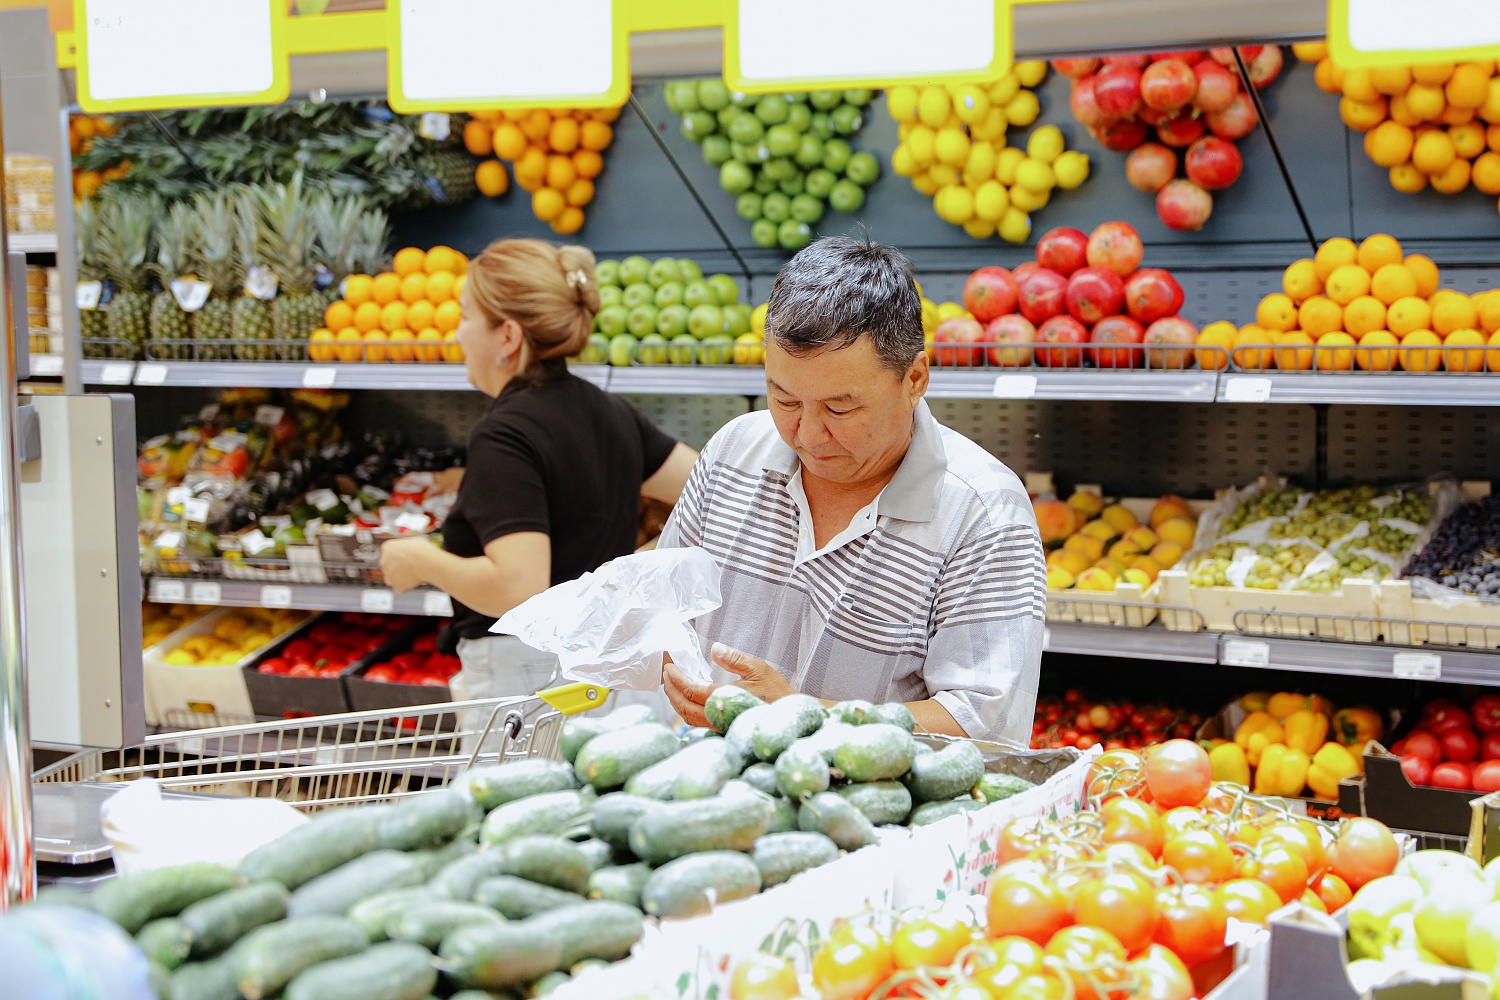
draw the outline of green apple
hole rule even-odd
[[[733,122],[746,113],[740,108],[732,104],[716,113],[716,117],[721,131],[727,134]]]
[[[613,338],[626,333],[628,310],[623,306],[618,304],[602,308],[597,315],[597,324],[600,332],[606,336]]]
[[[701,106],[698,101],[696,84],[692,81],[674,81],[668,83],[664,90],[664,96],[667,104],[674,113],[681,114],[699,110]]]
[[[748,146],[753,146],[760,141],[764,133],[764,126],[757,116],[749,114],[744,114],[735,119],[729,128],[729,138],[733,141]]]
[[[812,112],[805,102],[796,102],[791,105],[786,124],[799,133],[806,132],[810,125]]]
[[[725,306],[733,304],[739,301],[739,288],[737,282],[729,274],[717,273],[708,278],[707,282],[712,288],[715,294],[718,305]]]
[[[778,224],[790,217],[791,199],[777,191],[764,196],[762,203],[762,218]]]
[[[677,258],[682,271],[682,280],[685,285],[702,279],[703,275],[701,267],[693,260],[689,258]]]
[[[750,191],[739,195],[736,202],[736,210],[738,215],[747,221],[753,222],[761,217],[762,201],[762,195]]]
[[[829,114],[820,111],[813,114],[808,132],[824,142],[834,135]]]
[[[705,338],[699,352],[698,360],[700,364],[711,365],[726,365],[733,363],[734,347],[734,339],[727,334],[721,333]]]
[[[793,219],[789,219],[779,225],[777,236],[779,245],[784,249],[795,252],[805,247],[811,242],[812,236],[811,226]]]
[[[645,304],[634,307],[630,310],[627,317],[627,329],[633,336],[642,337],[655,332],[656,326],[657,310],[654,305]]]
[[[622,367],[629,367],[632,363],[632,354],[638,342],[636,338],[628,334],[620,334],[610,338],[609,345],[608,361],[611,366]]]
[[[1391,919],[1401,913],[1409,913],[1425,898],[1422,886],[1413,877],[1392,875],[1373,880],[1362,887],[1345,908],[1349,922],[1349,952],[1351,958],[1383,959],[1387,947],[1392,944]]]
[[[751,231],[752,241],[758,246],[765,248],[773,248],[778,246],[777,231],[778,225],[765,218],[761,218],[752,224]]]
[[[619,276],[620,261],[606,259],[596,263],[595,270],[596,281],[601,286],[616,286],[620,285]]]
[[[732,105],[739,107],[745,107],[753,104],[756,99],[755,95],[753,95],[741,92],[731,91],[730,96]]]
[[[785,180],[797,174],[799,169],[793,160],[787,157],[778,157],[765,162],[762,166],[762,171],[764,175],[778,182]]]
[[[880,170],[878,162],[874,156],[867,152],[861,151],[852,155],[849,159],[845,169],[846,176],[851,181],[862,186],[868,186],[878,179]]]
[[[753,173],[744,163],[734,159],[730,159],[721,164],[719,178],[721,189],[727,193],[737,195],[751,188],[755,180]]]
[[[1484,906],[1473,915],[1467,928],[1465,949],[1467,966],[1478,971],[1495,970],[1500,963],[1500,902],[1493,902]]]
[[[779,157],[786,157],[791,155],[799,149],[802,136],[788,124],[784,123],[772,126],[766,130],[764,140],[774,156]]]
[[[587,364],[602,364],[608,359],[610,339],[600,334],[590,335],[587,345],[580,356],[580,362]]]
[[[731,139],[731,148],[732,158],[744,164],[752,164],[758,162],[755,155],[755,147],[751,144],[742,144]]]
[[[851,135],[858,131],[863,125],[863,119],[862,114],[858,107],[848,104],[842,104],[830,113],[830,123],[835,133],[841,135]]]
[[[1414,908],[1413,916],[1418,945],[1435,955],[1441,962],[1462,967],[1466,961],[1467,933],[1472,917],[1491,902],[1488,884],[1481,879],[1443,876],[1429,895]]]
[[[812,91],[809,96],[811,105],[819,111],[831,111],[844,101],[843,95],[840,91],[822,90]]]
[[[873,91],[866,89],[850,89],[843,92],[842,97],[843,101],[856,107],[863,107],[869,103],[873,96]]]
[[[655,290],[653,286],[643,280],[626,286],[622,294],[622,305],[628,310],[644,304],[651,304],[654,300]]]
[[[688,330],[696,338],[700,340],[724,332],[724,318],[722,310],[717,305],[703,305],[691,310],[688,321]]]
[[[598,291],[601,309],[621,305],[623,300],[623,290],[616,285],[610,284],[600,284]]]
[[[671,338],[671,345],[668,349],[668,362],[675,365],[690,365],[695,363],[698,345],[697,339],[690,334],[684,333]]]
[[[685,286],[683,304],[690,310],[702,305],[719,305],[715,290],[708,282],[700,280],[691,283]]]
[[[751,328],[751,316],[753,311],[751,305],[736,302],[723,307],[725,317],[726,333],[733,338],[749,332]]]
[[[619,262],[617,274],[617,283],[623,287],[628,287],[633,284],[646,282],[651,262],[643,256],[634,255],[624,259]]]
[[[659,288],[665,284],[672,282],[682,283],[682,275],[680,266],[674,258],[668,257],[661,257],[654,261],[648,270],[647,281],[653,286]]]
[[[1453,880],[1460,878],[1478,880],[1483,880],[1483,873],[1478,864],[1465,855],[1452,851],[1431,849],[1418,851],[1400,860],[1392,874],[1415,878],[1429,894],[1453,884]]]
[[[657,288],[654,298],[653,303],[659,310],[675,304],[680,304],[683,300],[684,285],[678,281],[668,281]]]
[[[774,158],[769,146],[763,139],[755,144],[753,148],[754,161],[759,164],[764,164]]]
[[[828,197],[830,205],[837,211],[848,213],[858,211],[862,206],[865,198],[864,191],[859,185],[847,179],[843,179],[836,182],[830,191]]]
[[[702,143],[703,157],[705,162],[711,166],[718,167],[732,158],[732,150],[730,140],[723,135],[715,134],[704,138]]]
[[[824,154],[823,141],[814,135],[810,134],[803,134],[800,139],[799,146],[793,157],[794,161],[800,166],[807,167],[820,167]]]
[[[806,174],[805,193],[818,198],[827,198],[838,181],[837,175],[825,168],[819,167]]]
[[[809,96],[804,92],[789,92],[784,95],[792,107],[802,104],[806,104]]]
[[[684,138],[693,143],[700,143],[715,132],[717,124],[715,116],[703,111],[694,111],[686,114],[681,118],[680,131]]]
[[[789,103],[785,97],[775,94],[769,94],[760,98],[756,103],[754,109],[755,116],[764,124],[768,126],[782,123],[787,120],[789,113]]]
[[[666,363],[666,340],[658,334],[652,333],[641,338],[637,356],[642,364],[651,365],[660,365]]]
[[[674,338],[686,332],[688,318],[690,310],[688,306],[681,303],[676,303],[665,307],[659,310],[656,319],[656,331],[667,338]]]
[[[812,225],[817,223],[824,214],[824,202],[807,194],[800,194],[792,199],[791,210],[791,218],[796,221]]]
[[[762,173],[756,179],[753,189],[754,192],[763,195],[769,194],[778,190],[778,182],[772,178]]]
[[[696,89],[696,96],[700,105],[705,111],[716,112],[724,109],[730,106],[730,96],[728,88],[721,79],[709,78],[697,82]]]
[[[825,154],[822,166],[836,174],[843,173],[852,155],[852,149],[847,142],[839,139],[830,139],[825,144]]]
[[[794,198],[804,193],[805,187],[805,174],[799,171],[791,177],[778,182],[778,190],[782,193]]]

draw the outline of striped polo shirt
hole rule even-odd
[[[702,546],[722,567],[723,606],[693,623],[704,642],[719,641],[775,664],[797,690],[820,698],[879,702],[936,699],[970,736],[1029,746],[1040,664],[1046,596],[1043,552],[1028,495],[1015,474],[973,442],[937,422],[924,401],[915,409],[912,442],[893,479],[849,527],[816,552],[797,456],[780,438],[769,412],[758,411],[729,422],[703,449],[658,547]]]

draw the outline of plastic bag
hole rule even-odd
[[[278,799],[217,796],[163,798],[159,782],[145,777],[128,783],[100,806],[102,828],[113,849],[114,869],[123,874],[195,861],[212,862],[233,866],[253,849],[308,821],[306,816]]]
[[[660,685],[661,653],[670,654],[675,665],[690,679],[706,683],[712,679],[709,662],[690,621],[721,606],[721,572],[713,557],[701,548],[678,548],[637,553],[616,559],[592,573],[554,587],[512,609],[493,626],[491,632],[516,636],[531,647],[556,654],[565,677],[615,688],[650,690]]]

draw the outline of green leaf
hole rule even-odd
[[[691,984],[692,978],[690,973],[686,971],[680,974],[676,982],[678,997],[685,996],[688,989]]]

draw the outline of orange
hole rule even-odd
[[[1298,316],[1297,308],[1286,294],[1273,293],[1264,297],[1257,308],[1256,321],[1259,326],[1268,330],[1282,332],[1291,330],[1296,327]]]
[[[353,274],[346,278],[344,284],[343,298],[352,306],[356,307],[371,300],[374,281],[370,276],[362,274]]]
[[[1326,282],[1335,269],[1340,266],[1355,263],[1358,255],[1358,248],[1351,239],[1336,237],[1324,242],[1317,251],[1314,258],[1316,272],[1320,281]]]
[[[400,294],[402,301],[408,304],[420,301],[426,298],[427,276],[423,273],[415,273],[406,276],[403,280]]]
[[[548,144],[555,153],[569,154],[578,148],[580,133],[579,123],[571,118],[562,118],[553,122],[548,135]]]
[[[578,177],[586,179],[596,178],[602,171],[602,157],[598,152],[587,149],[577,149],[572,155],[573,166]]]
[[[1404,94],[1404,102],[1411,115],[1423,121],[1432,121],[1439,118],[1446,108],[1446,99],[1440,86],[1426,84],[1415,84]]]
[[[1478,109],[1484,104],[1488,93],[1488,87],[1492,74],[1490,68],[1473,63],[1465,63],[1456,68],[1453,75],[1446,83],[1444,89],[1447,102],[1452,107],[1471,109]]]
[[[587,114],[588,119],[598,122],[605,123],[611,123],[617,120],[622,110],[621,106],[612,108],[601,108],[590,110]]]
[[[404,327],[406,323],[407,305],[401,302],[394,302],[385,306],[382,310],[380,320],[380,328],[388,332]]]
[[[1416,279],[1418,288],[1417,295],[1426,297],[1432,295],[1439,286],[1439,272],[1437,267],[1431,259],[1422,254],[1412,254],[1406,256],[1403,261],[1404,265],[1410,270]]]
[[[403,363],[412,361],[415,353],[413,346],[415,338],[410,330],[402,328],[390,332],[388,339],[388,356],[390,361],[397,363]]]
[[[1396,239],[1384,233],[1377,233],[1366,238],[1360,243],[1355,261],[1371,275],[1386,264],[1399,264],[1402,260],[1402,248]]]
[[[436,309],[434,302],[430,300],[423,300],[411,304],[408,308],[405,325],[409,328],[414,327],[418,329],[422,329],[432,325]]]
[[[341,299],[330,304],[324,314],[325,326],[331,330],[340,330],[353,325],[355,309],[346,301]]]
[[[459,269],[458,265],[463,259],[462,255],[450,247],[439,245],[428,251],[424,266],[425,273],[429,276],[439,272],[445,272],[456,273]]]
[[[1377,67],[1369,70],[1370,83],[1374,90],[1388,96],[1400,95],[1413,84],[1410,66],[1397,64]]]
[[[452,299],[456,302],[461,301],[461,294],[465,281],[466,275],[460,274],[455,281],[452,295]]]
[[[1465,189],[1469,184],[1471,173],[1471,165],[1466,159],[1456,158],[1442,173],[1432,176],[1429,180],[1433,189],[1443,194],[1455,194]]]
[[[1452,75],[1456,66],[1452,63],[1428,63],[1414,65],[1411,70],[1414,81],[1426,84],[1438,86],[1445,84]]]
[[[453,289],[457,279],[451,271],[439,271],[427,277],[426,300],[434,304],[453,298]],[[429,325],[425,323],[418,323],[414,321],[411,325],[420,330]]]
[[[1482,154],[1472,163],[1471,181],[1476,189],[1487,195],[1500,195],[1500,154],[1488,150]]]
[[[395,274],[402,277],[423,271],[425,256],[423,251],[414,247],[407,247],[397,252],[394,258],[393,267]]]
[[[1387,311],[1386,328],[1397,337],[1401,337],[1414,330],[1427,328],[1431,325],[1432,308],[1425,299],[1413,295],[1401,298],[1392,303]]]
[[[1367,332],[1386,328],[1387,309],[1380,299],[1367,295],[1355,299],[1345,307],[1343,315],[1343,330],[1357,339]]]
[[[1479,372],[1485,369],[1485,351],[1481,349],[1486,343],[1485,337],[1480,331],[1473,329],[1460,329],[1453,332],[1444,339],[1444,365],[1449,372]]]
[[[1500,372],[1500,331],[1491,334],[1488,340],[1489,350],[1485,351],[1486,359],[1486,366],[1490,372]]]
[[[547,168],[545,178],[545,185],[565,192],[577,177],[571,159],[566,156],[555,155],[547,157]]]
[[[1414,128],[1422,124],[1422,120],[1413,114],[1407,106],[1404,93],[1391,99],[1389,105],[1389,114],[1390,120],[1409,129]]]
[[[1422,134],[1415,140],[1412,156],[1412,164],[1416,169],[1429,176],[1443,173],[1457,156],[1455,144],[1445,131],[1433,130]]]
[[[1385,97],[1379,97],[1377,101],[1368,103],[1356,101],[1346,96],[1339,103],[1340,117],[1350,129],[1363,132],[1375,127],[1387,118],[1388,106]]]
[[[450,363],[463,363],[465,358],[462,346],[458,343],[454,333],[443,334],[442,355],[444,361]]]
[[[478,165],[475,172],[475,182],[481,194],[490,197],[497,197],[504,194],[509,189],[509,176],[500,160],[488,159]]]
[[[565,190],[565,196],[569,205],[581,207],[587,205],[594,198],[595,188],[593,182],[586,179],[578,178]]]
[[[613,131],[610,125],[601,121],[590,121],[583,124],[580,136],[580,143],[583,148],[595,151],[601,151],[607,148],[612,143]]]
[[[1478,111],[1478,115],[1486,122],[1495,123],[1500,122],[1500,77],[1490,79],[1488,86],[1486,98],[1484,103]]]
[[[1354,351],[1356,365],[1362,370],[1377,371],[1389,371],[1394,366],[1398,353],[1395,347],[1399,342],[1398,338],[1387,330],[1375,330],[1364,335],[1359,341],[1360,347]]]
[[[387,359],[387,347],[388,336],[384,330],[374,330],[364,334],[363,345],[363,358],[368,363],[384,363]]]
[[[1284,293],[1295,303],[1299,304],[1312,295],[1317,295],[1323,291],[1323,284],[1317,273],[1316,266],[1312,260],[1304,258],[1294,262],[1284,272],[1282,281]]]
[[[1417,281],[1415,275],[1400,263],[1385,263],[1374,271],[1371,283],[1371,294],[1387,307],[1402,298],[1415,296],[1417,292]]]
[[[1335,269],[1325,282],[1325,294],[1340,305],[1346,305],[1358,297],[1368,293],[1371,285],[1371,277],[1369,271],[1357,264],[1345,264]]]
[[[515,161],[526,151],[527,141],[526,134],[516,124],[507,122],[494,129],[492,147],[495,155],[503,159]]]
[[[1353,346],[1356,342],[1354,337],[1344,331],[1334,331],[1323,335],[1317,342],[1315,354],[1315,367],[1321,371],[1349,371],[1353,366]]]
[[[560,235],[571,235],[580,230],[585,220],[583,210],[577,206],[569,205],[554,219],[549,223],[554,232]]]
[[[1381,95],[1374,85],[1371,71],[1367,69],[1356,69],[1345,72],[1343,79],[1342,90],[1343,95],[1351,100],[1366,103],[1374,102],[1380,99]]]
[[[1314,359],[1313,338],[1301,331],[1294,331],[1285,335],[1280,341],[1275,351],[1276,367],[1286,371],[1303,371],[1312,369]]]
[[[335,335],[330,329],[321,328],[311,332],[309,336],[308,355],[310,360],[322,362],[332,361],[336,356],[336,351],[332,345],[335,339]],[[355,331],[356,337],[359,332]]]
[[[530,112],[520,124],[521,129],[529,139],[540,142],[545,140],[549,134],[552,124],[552,116],[546,111],[539,108]]]
[[[515,164],[514,173],[517,185],[529,192],[534,192],[542,186],[545,180],[547,167],[547,156],[539,147],[531,147],[526,150],[524,154]]]
[[[532,197],[532,208],[536,217],[543,221],[551,221],[559,216],[567,205],[565,197],[562,192],[550,187],[541,187]]]
[[[1453,293],[1440,298],[1434,297],[1432,330],[1443,338],[1456,330],[1476,328],[1479,321],[1478,310],[1472,300],[1460,294]]]
[[[1393,188],[1405,194],[1414,194],[1424,189],[1427,184],[1427,176],[1408,163],[1391,168],[1389,178]]]
[[[373,281],[371,296],[372,301],[380,305],[384,305],[395,301],[399,298],[402,281],[401,277],[394,273],[386,272],[375,277]]]
[[[436,362],[442,360],[442,344],[444,335],[434,328],[428,328],[420,331],[416,337],[415,357],[417,361],[426,362]]]
[[[1500,125],[1494,124],[1490,124],[1486,129],[1486,144],[1491,151],[1500,152]],[[1495,83],[1500,83],[1498,79]]]
[[[1335,66],[1330,58],[1325,57],[1318,61],[1315,68],[1315,82],[1319,89],[1326,93],[1341,95],[1346,72]]]
[[[1274,351],[1266,345],[1273,344],[1275,335],[1254,324],[1247,324],[1239,330],[1233,341],[1233,361],[1238,368],[1249,370],[1262,370],[1274,367]]]
[[[1408,334],[1402,341],[1399,359],[1403,368],[1410,372],[1428,372],[1437,370],[1442,361],[1441,340],[1437,334],[1429,330],[1419,330]]]
[[[434,327],[443,332],[449,332],[457,329],[461,319],[461,310],[458,302],[451,300],[437,305],[433,320]]]
[[[362,333],[379,328],[382,309],[380,305],[372,301],[362,304],[354,310],[352,326]]]
[[[1227,351],[1233,344],[1237,331],[1233,324],[1226,321],[1218,321],[1205,326],[1199,334],[1196,343],[1205,349],[1195,352],[1200,369],[1207,370],[1219,370],[1228,366],[1229,356]],[[1213,348],[1222,348],[1226,350],[1220,351]]]
[[[1332,331],[1343,329],[1343,311],[1340,305],[1326,296],[1319,295],[1307,298],[1298,309],[1298,327],[1304,332],[1315,338]]]
[[[345,362],[357,362],[361,360],[362,351],[361,347],[362,335],[359,330],[351,327],[340,330],[335,339],[338,345],[336,352],[338,359]]]
[[[1395,121],[1385,121],[1365,133],[1364,148],[1367,155],[1374,163],[1387,168],[1396,166],[1407,161],[1410,157],[1414,139],[1411,129]]]
[[[490,155],[493,149],[492,130],[486,122],[472,118],[465,125],[463,131],[463,142],[466,149],[473,155],[482,157]]]
[[[1487,334],[1493,333],[1500,329],[1500,295],[1490,294],[1479,304],[1479,316],[1480,328]]]
[[[1448,107],[1437,121],[1454,128],[1474,125],[1483,131],[1483,124],[1475,122],[1476,114],[1475,109],[1464,109]]]

